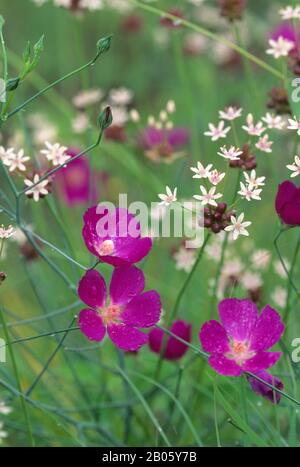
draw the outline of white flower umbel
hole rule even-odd
[[[291,41],[284,38],[284,37],[281,36],[277,39],[270,39],[269,42],[270,48],[266,50],[266,53],[270,55],[274,56],[275,59],[280,59],[278,58],[283,57],[288,56],[289,52],[294,48],[295,44]]]
[[[241,283],[245,289],[250,291],[259,289],[262,286],[263,282],[260,274],[259,274],[255,272],[247,271],[242,275],[241,279]]]
[[[10,225],[6,228],[3,224],[0,227],[0,239],[7,239],[11,237],[15,233],[15,229]]]
[[[272,300],[276,306],[277,306],[281,308],[285,308],[286,304],[287,296],[287,290],[284,288],[280,286],[277,286],[273,292],[271,296]]]
[[[91,89],[83,91],[77,94],[72,100],[74,106],[80,109],[82,109],[88,106],[98,103],[103,97],[103,92],[102,90],[97,88],[98,89]]]
[[[252,222],[248,221],[243,222],[244,218],[244,213],[241,213],[237,219],[236,216],[231,216],[231,225],[225,227],[225,231],[230,232],[232,232],[233,239],[235,240],[241,235],[245,236],[249,236],[249,232],[245,229],[248,227],[252,224]]]
[[[220,152],[216,153],[220,156],[226,159],[233,160],[239,160],[240,158],[239,156],[244,153],[243,152],[243,151],[233,146],[231,146],[228,150],[225,145],[220,148]]]
[[[288,6],[279,10],[279,13],[281,17],[283,20],[287,20],[300,19],[300,7],[299,5],[294,7],[292,6]]]
[[[265,130],[266,128],[264,127],[262,122],[254,123],[254,119],[252,114],[248,114],[246,118],[246,125],[243,125],[242,128],[243,129],[250,135],[255,136],[261,136],[261,135]]]
[[[269,113],[265,113],[267,114],[263,117],[262,116],[262,121],[267,125],[268,129],[274,129],[281,130],[284,128],[285,124],[285,122],[281,116]]]
[[[242,108],[232,107],[234,106],[229,106],[223,111],[219,111],[219,117],[221,120],[225,120],[232,121],[242,116]]]
[[[49,160],[47,161],[51,161],[54,166],[57,166],[63,164],[68,160],[69,160],[71,156],[67,154],[66,153],[67,147],[62,146],[58,143],[51,144],[50,142],[46,141],[45,143],[46,149],[39,151]]]
[[[208,205],[217,206],[217,204],[216,200],[222,197],[222,194],[219,193],[215,194],[216,188],[217,187],[213,187],[208,190],[210,191],[207,191],[205,187],[201,185],[200,188],[201,193],[202,191],[202,195],[194,195],[193,197],[201,202],[203,206]]]
[[[38,174],[35,174],[33,180],[25,179],[24,182],[27,187],[29,187],[34,186],[33,187],[33,188],[26,191],[26,195],[30,197],[32,196],[35,202],[38,202],[40,198],[45,196],[48,194],[48,190],[46,188],[49,182],[48,178],[44,180],[39,183],[40,178]],[[32,185],[38,184],[35,186]]]
[[[240,191],[238,191],[238,193],[240,196],[248,201],[255,200],[261,200],[260,195],[260,194],[262,191],[262,189],[255,189],[245,185],[243,182],[240,182]]]
[[[300,120],[297,120],[296,116],[294,116],[294,119],[288,119],[288,122],[289,124],[287,128],[291,130],[296,130],[298,135],[300,135]]]
[[[265,176],[259,177],[256,176],[256,172],[253,168],[253,170],[251,170],[250,174],[247,172],[243,172],[245,179],[245,180],[247,184],[250,189],[259,187],[260,186],[264,186],[266,177]]]
[[[198,179],[204,178],[208,178],[210,174],[210,172],[213,166],[214,165],[210,164],[205,167],[199,162],[197,162],[197,167],[191,167],[190,170],[196,175],[193,175],[193,178]]]
[[[30,159],[28,156],[24,156],[24,150],[20,149],[17,153],[13,152],[10,155],[10,157],[7,157],[3,163],[9,167],[9,172],[12,172],[16,170],[16,169],[22,171],[26,171],[26,167],[25,162],[26,162]]]
[[[272,148],[273,142],[269,140],[269,135],[265,134],[267,135],[262,136],[255,145],[259,150],[266,153],[270,153],[272,152]]]
[[[289,176],[292,178],[298,176],[300,173],[300,157],[296,155],[294,159],[294,163],[286,166],[288,169],[292,171],[292,174]]]
[[[216,126],[211,123],[209,123],[209,131],[207,131],[203,134],[210,137],[212,141],[216,141],[221,138],[225,138],[227,137],[227,133],[229,132],[231,128],[229,127],[225,127],[225,123],[223,120],[218,123],[218,126]]]
[[[172,190],[168,187],[170,186],[166,186],[166,194],[158,194],[158,196],[161,200],[162,201],[158,204],[168,206],[173,203],[177,201],[177,187],[174,188],[173,193]]]

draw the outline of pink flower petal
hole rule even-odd
[[[150,327],[154,325],[159,321],[160,317],[161,305],[160,298],[159,294],[155,291],[148,291],[134,298],[127,305],[121,316],[122,321],[127,325],[131,326],[144,327]]]
[[[88,270],[82,278],[79,283],[78,290],[78,294],[80,298],[84,303],[93,308],[101,307],[104,305],[106,296],[106,287],[105,280],[99,272],[95,270]]]
[[[284,324],[282,323],[280,315],[273,309],[269,306],[266,306],[263,310],[253,330],[251,338],[251,350],[257,351],[261,351],[266,350],[270,348],[278,342],[285,328]]]
[[[249,339],[258,317],[258,311],[254,303],[249,300],[241,300],[233,298],[222,300],[219,304],[219,313],[221,321],[228,335],[234,339],[241,341]]]
[[[242,368],[236,364],[234,360],[231,360],[225,357],[224,355],[220,354],[213,354],[215,355],[211,355],[208,361],[212,368],[216,370],[219,374],[226,376],[240,376],[242,372]]]
[[[225,330],[221,324],[214,320],[212,320],[207,322],[203,325],[199,334],[199,338],[204,351],[212,354],[215,353],[221,354],[229,351],[229,347],[228,338]]]
[[[181,342],[172,336],[166,336],[163,330],[159,328],[155,328],[150,331],[149,336],[149,343],[150,349],[154,352],[159,354],[162,349],[162,344],[165,340],[166,345],[163,357],[170,360],[180,359],[186,353],[188,349],[187,345]],[[182,320],[177,320],[172,324],[171,328],[171,332],[185,341],[189,342],[191,341],[192,325]]]
[[[139,269],[133,266],[122,266],[114,269],[110,285],[110,295],[113,303],[118,304],[126,304],[143,291],[145,285],[145,281],[143,272]]]
[[[282,353],[280,352],[258,352],[254,357],[246,361],[242,367],[243,371],[248,371],[254,373],[261,370],[265,370],[273,366],[278,360],[281,357]]]
[[[89,309],[85,309],[80,312],[79,319],[78,323],[81,331],[89,340],[97,341],[99,342],[104,338],[106,330],[101,317],[98,313],[93,310]]]
[[[112,324],[108,326],[108,333],[110,338],[115,345],[121,349],[125,351],[135,351],[139,349],[143,345],[147,343],[148,339],[148,335],[144,333],[133,327],[128,326],[124,324]]]

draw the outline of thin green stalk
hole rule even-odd
[[[83,65],[70,72],[54,81],[38,92],[29,98],[13,110],[7,114],[6,118],[8,119],[20,111],[37,98],[45,93],[52,88],[56,86],[75,75],[94,65],[101,54],[109,49],[109,45],[111,40],[111,36],[102,39],[102,41],[107,41],[108,46],[105,48],[98,47],[97,53],[90,61]]]
[[[284,270],[286,274],[290,285],[298,297],[300,298],[300,291],[298,291],[297,287],[293,281],[293,280],[289,272],[281,254],[278,243],[280,238],[283,233],[291,229],[289,228],[284,227],[279,231],[274,240],[274,244],[276,252],[278,256]]]
[[[218,36],[217,34],[210,31],[199,25],[189,21],[184,18],[179,21],[181,21],[181,25],[187,28],[195,31],[204,35],[204,36],[221,43],[230,48],[254,63],[261,68],[267,71],[279,79],[283,79],[283,76],[281,72],[275,68],[274,68],[261,59],[239,46],[223,37]],[[178,17],[177,17],[170,13],[147,4],[144,4],[137,0],[129,0],[132,4],[139,8],[154,14],[162,18],[162,16],[174,21],[178,21]]]
[[[27,431],[30,444],[33,448],[35,446],[29,414],[27,409],[26,402],[24,395],[22,391],[22,387],[20,378],[16,361],[12,345],[11,344],[10,337],[6,325],[6,323],[2,309],[0,309],[0,318],[2,323],[3,329],[9,352],[12,364],[18,390],[20,394],[20,401],[25,421],[27,427]]]

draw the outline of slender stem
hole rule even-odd
[[[300,249],[300,236],[299,236],[294,253],[292,261],[291,266],[289,273],[290,278],[294,277],[293,276],[293,274],[296,264],[297,257]],[[288,290],[286,304],[285,313],[284,318],[286,318],[288,314],[290,306],[290,302],[292,286],[290,280],[288,283]]]
[[[202,34],[207,37],[223,44],[230,48],[262,68],[278,78],[283,79],[282,73],[275,68],[274,68],[264,61],[241,47],[223,37],[221,37],[214,33],[197,24],[191,22],[183,18],[179,21],[181,21],[181,25]],[[144,4],[137,0],[128,0],[137,7],[161,17],[162,16],[174,21],[178,21],[178,17],[177,17],[170,13],[160,9]]]
[[[81,72],[87,68],[94,65],[97,60],[104,50],[98,50],[98,51],[94,58],[85,64],[81,66],[61,77],[54,81],[32,96],[25,101],[13,110],[7,114],[6,118],[10,118],[21,110],[37,98],[45,93],[52,88],[58,85],[64,81]]]
[[[283,233],[291,229],[289,228],[282,228],[275,237],[274,242],[275,249],[283,268],[287,276],[290,285],[298,297],[300,298],[300,291],[298,291],[297,287],[293,281],[292,277],[289,272],[281,254],[278,243],[280,238]]]
[[[26,402],[24,395],[22,391],[21,381],[19,375],[18,369],[14,353],[11,343],[9,334],[6,325],[6,323],[2,309],[0,309],[0,318],[2,323],[4,334],[6,339],[9,352],[17,385],[18,390],[20,394],[20,401],[24,416],[27,428],[28,436],[31,447],[35,446],[29,414],[27,409]]]

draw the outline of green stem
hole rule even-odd
[[[31,446],[33,447],[35,446],[29,414],[27,409],[26,402],[24,395],[22,391],[21,381],[19,376],[18,369],[13,349],[11,343],[4,316],[2,309],[0,309],[0,317],[3,327],[4,334],[6,339],[9,352],[17,385],[18,390],[20,394],[20,401],[24,416],[28,434],[29,441]]]
[[[280,79],[284,79],[282,73],[254,55],[241,47],[230,41],[200,26],[185,19],[181,19],[181,25],[202,34],[207,37],[213,40],[221,43],[230,48],[270,73]],[[177,22],[178,18],[172,14],[160,9],[144,4],[137,0],[131,0],[129,1],[137,7],[161,17],[163,16],[170,19]]]
[[[300,291],[299,291],[294,283],[291,275],[287,268],[280,251],[278,243],[280,238],[283,233],[291,229],[289,228],[282,228],[275,237],[274,242],[275,249],[283,268],[287,276],[290,285],[298,297],[300,298]]]
[[[108,49],[104,50],[99,48],[96,55],[88,62],[54,81],[38,92],[29,98],[13,110],[7,114],[6,118],[10,118],[21,110],[37,98],[45,93],[52,88],[58,85],[64,81],[92,66],[93,66],[102,53]]]

